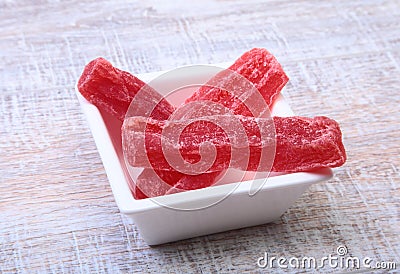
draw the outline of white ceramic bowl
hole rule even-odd
[[[240,228],[263,224],[276,220],[295,202],[297,198],[314,183],[332,178],[332,172],[330,168],[326,168],[313,172],[302,172],[287,174],[273,174],[255,195],[249,195],[251,185],[250,181],[217,186],[149,199],[135,200],[132,195],[128,183],[131,179],[126,168],[121,146],[121,122],[101,111],[87,101],[76,91],[82,108],[90,127],[105,169],[117,204],[121,213],[125,214],[132,219],[134,223],[139,229],[141,237],[150,245],[155,245],[198,236]],[[294,114],[281,95],[274,106],[272,114],[278,116],[289,116]],[[143,81],[148,82],[164,72],[137,75]],[[202,208],[195,210],[184,210],[174,209],[170,207],[185,208]],[[182,77],[190,77],[190,75],[182,75]],[[161,206],[166,203],[170,206]],[[208,204],[213,206],[203,207]]]

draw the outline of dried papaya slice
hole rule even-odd
[[[279,93],[289,80],[282,67],[275,57],[265,49],[261,48],[255,48],[246,52],[239,58],[225,71],[223,71],[215,76],[205,85],[201,87],[188,98],[185,103],[202,100],[206,100],[218,103],[232,110],[234,114],[249,116],[258,116],[251,110],[259,99],[259,94],[269,108],[271,108]],[[243,77],[257,89],[252,89],[243,90],[242,85],[245,82],[236,76],[239,75]]]
[[[124,119],[130,104],[135,96],[139,91],[146,92],[146,99],[152,102],[155,107],[152,111],[149,116],[158,119],[163,120],[168,119],[175,109],[172,105],[157,92],[142,81],[128,72],[119,69],[112,66],[112,64],[103,58],[100,57],[93,60],[86,65],[82,74],[78,82],[78,90],[86,99],[100,109],[109,113],[121,121],[125,120]]]
[[[342,165],[347,160],[343,144],[341,131],[337,122],[324,116],[319,116],[314,118],[298,117],[273,117],[276,132],[276,136],[271,136],[271,124],[269,119],[240,116],[228,116],[203,117],[208,120],[212,120],[223,126],[214,128],[206,132],[204,127],[190,121],[160,121],[149,118],[139,117],[132,117],[124,120],[123,131],[125,143],[124,150],[130,165],[140,167],[147,167],[156,166],[160,170],[166,170],[185,169],[185,164],[192,168],[191,162],[195,159],[201,159],[201,145],[206,142],[213,145],[209,150],[205,149],[204,154],[210,154],[212,149],[216,149],[217,153],[211,166],[206,169],[202,166],[198,167],[205,173],[220,171],[230,167],[250,171],[270,171],[269,166],[259,162],[259,157],[253,157],[255,152],[265,148],[267,152],[275,152],[275,145],[276,140],[276,156],[273,164],[272,171],[285,172],[305,171],[325,167],[336,167]],[[247,133],[241,137],[236,135],[237,126],[231,121],[238,119]],[[171,160],[165,160],[166,155],[174,155],[174,153],[186,161],[175,161],[176,165],[172,168],[170,164]],[[165,134],[160,135],[161,132],[177,132],[181,132],[178,142],[171,135]],[[231,154],[235,153],[244,157],[231,158]],[[263,139],[256,135],[259,129],[262,133]],[[160,161],[151,163],[147,155],[152,155],[151,161]],[[225,133],[222,128],[230,130],[232,132]],[[250,147],[250,156],[245,153]],[[146,137],[149,141],[145,147]],[[182,127],[189,129],[181,131]],[[159,142],[162,138],[164,143]]]

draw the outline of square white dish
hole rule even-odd
[[[237,182],[233,191],[226,197],[227,190],[232,189],[232,184],[226,185],[221,185],[149,199],[135,200],[132,195],[128,183],[131,179],[125,165],[121,144],[121,122],[101,111],[81,96],[78,90],[76,90],[77,95],[88,122],[105,169],[117,204],[121,213],[130,217],[139,229],[141,237],[150,245],[155,245],[198,236],[267,223],[276,220],[314,183],[332,178],[332,171],[329,167],[312,172],[302,172],[287,174],[276,174],[268,178],[266,182],[255,195],[249,195],[251,182]],[[273,107],[272,114],[278,116],[290,116],[294,114],[281,95]],[[181,208],[185,206],[194,207],[203,205],[219,198],[223,199],[209,207],[195,210],[179,210],[161,205],[167,203]],[[164,72],[157,72],[138,75],[137,76],[147,83]],[[219,67],[226,67],[228,64],[218,64]],[[190,77],[190,75],[182,75],[182,77]]]

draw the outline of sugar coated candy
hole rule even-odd
[[[213,128],[209,125],[202,127],[195,122],[187,121],[161,121],[140,117],[132,117],[125,120],[123,133],[126,144],[124,148],[130,165],[140,167],[153,167],[157,165],[157,169],[169,171],[178,169],[183,170],[187,167],[193,169],[193,164],[201,158],[201,145],[205,143],[213,144],[208,148],[204,149],[203,154],[210,155],[215,148],[217,154],[213,158],[214,162],[203,162],[204,166],[198,166],[199,172],[205,173],[219,171],[230,167],[250,171],[269,171],[268,157],[264,157],[265,163],[260,161],[260,157],[252,157],[264,148],[267,154],[273,156],[276,144],[276,154],[271,171],[284,172],[305,171],[317,168],[328,167],[336,167],[342,165],[347,160],[342,140],[342,135],[338,124],[332,119],[322,116],[312,118],[300,117],[273,117],[274,124],[277,136],[271,136],[276,133],[271,128],[270,119],[241,116],[216,116],[204,118],[222,126]],[[236,119],[241,122],[246,133],[241,136],[237,135],[237,126],[232,122]],[[168,134],[161,134],[165,132],[181,132],[178,140]],[[182,157],[184,161],[173,159],[166,160],[167,155]],[[148,157],[149,154],[153,155],[151,161],[158,161],[151,163]],[[263,138],[257,135],[259,129]],[[145,147],[145,138],[149,140]],[[235,153],[240,157],[231,157]],[[171,166],[171,161],[177,163]],[[212,128],[206,132],[206,128]]]
[[[146,98],[148,105],[153,105],[156,107],[149,109],[153,112],[148,115],[154,118],[162,120],[167,119],[174,110],[174,107],[158,93],[139,79],[128,72],[119,69],[112,66],[112,64],[103,58],[100,57],[93,60],[86,65],[82,74],[78,82],[78,89],[85,99],[92,103],[100,109],[109,113],[121,121],[123,121],[130,105],[133,99],[139,92],[146,93],[141,95],[141,98]],[[143,99],[143,105],[147,104]]]

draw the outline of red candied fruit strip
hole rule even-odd
[[[280,64],[274,56],[264,48],[254,48],[244,54],[231,65],[228,69],[242,76],[252,83],[267,104],[270,109],[279,94],[279,93],[289,80]],[[226,80],[231,81],[232,76],[223,71],[210,80],[209,83],[215,83],[216,87],[206,85],[201,87],[188,98],[185,103],[202,100],[206,100],[219,103],[232,110],[234,114],[249,116],[254,116],[244,103],[242,98],[240,98],[229,89],[229,92],[218,87],[222,87],[218,82]],[[229,86],[229,83],[225,85]]]
[[[295,172],[327,167],[336,167],[344,164],[346,157],[345,151],[342,141],[342,135],[338,123],[330,118],[319,116],[314,118],[296,117],[273,117],[276,133],[276,154],[272,171],[283,172]],[[152,154],[155,159],[162,159],[164,156],[160,142],[154,142],[144,152],[142,148],[145,138],[154,139],[160,138],[159,133],[163,130],[172,130],[182,128],[181,121],[161,121],[139,117],[132,117],[125,120],[123,134],[129,145],[124,147],[128,162],[133,166],[148,167],[152,166],[148,161],[147,154]],[[213,172],[223,170],[229,167],[231,150],[240,152],[248,147],[240,143],[234,144],[230,143],[228,139],[224,137],[224,133],[219,130],[213,130],[204,135],[204,128],[198,127],[193,127],[188,133],[182,132],[182,140],[177,144],[167,138],[169,136],[163,136],[167,151],[174,151],[178,146],[183,158],[199,157],[199,146],[205,141],[212,143],[218,152],[215,163],[207,172]],[[263,128],[266,132],[270,132],[270,119],[239,116],[234,117],[240,120],[249,135],[258,130],[258,127]],[[232,159],[231,167],[252,171],[269,171],[269,165],[255,163],[250,150],[249,165],[244,159]],[[264,141],[257,137],[248,139],[250,148],[258,150],[269,147],[273,150],[274,142],[269,138]],[[221,124],[228,123],[232,120],[231,116],[221,116],[216,118]],[[158,168],[163,169],[167,172],[171,169],[170,165],[161,165],[159,160]],[[150,129],[145,133],[143,128]]]
[[[119,69],[112,66],[112,64],[103,58],[100,57],[93,60],[86,65],[82,74],[78,82],[78,90],[86,99],[100,109],[109,113],[121,121],[123,121],[131,102],[140,90],[146,93],[144,97],[153,102],[156,107],[149,116],[158,119],[163,120],[168,119],[170,115],[174,112],[174,107],[158,93],[148,86],[142,90],[146,84],[142,81],[128,72]]]
[[[255,48],[245,53],[229,68],[243,76],[252,83],[257,88],[267,104],[271,108],[280,92],[289,80],[282,67],[275,57],[265,49],[261,48]]]
[[[218,171],[218,172],[205,173],[197,175],[186,175],[181,177],[172,188],[168,189],[168,191],[164,194],[171,194],[178,193],[184,191],[199,189],[208,187],[214,184],[216,180],[223,172]]]
[[[185,175],[181,173],[176,171],[165,172],[167,171],[156,171],[151,168],[145,168],[139,175],[135,183],[129,185],[132,193],[135,199],[142,199],[151,197],[155,197],[164,195]]]
[[[180,192],[183,190],[190,190],[203,188],[212,185],[215,181],[216,177],[222,173],[220,172],[215,172],[196,175],[186,175],[182,173],[172,171],[172,172],[161,170],[157,171],[157,173],[152,169],[148,168],[143,170],[141,174],[138,177],[136,184],[130,186],[130,187],[135,199],[141,199],[160,196]]]
[[[131,117],[125,120],[123,127],[124,150],[130,165],[140,167],[156,166],[160,170],[169,170],[189,168],[188,172],[208,172],[220,171],[230,167],[252,170],[257,170],[258,165],[262,165],[264,169],[268,167],[268,160],[272,163],[272,156],[268,159],[264,157],[262,163],[259,162],[262,148],[267,148],[273,156],[274,148],[274,129],[272,120],[266,118],[258,120],[252,117],[224,115],[203,117],[203,119],[168,121],[148,120],[143,117]],[[207,155],[212,155],[213,147],[203,148],[204,160],[200,155],[200,146],[206,142],[213,145],[216,150],[216,158],[207,159]],[[197,170],[193,170],[193,166],[187,167],[187,163],[200,164]],[[165,156],[169,156],[169,161],[174,161],[172,167]],[[179,133],[179,142],[173,139]],[[183,156],[184,162],[180,161],[177,156]],[[238,127],[243,127],[242,131],[238,131]],[[228,165],[232,159],[232,166]],[[263,131],[260,136],[260,127]],[[235,143],[230,142],[231,137]]]
[[[288,117],[284,118],[274,117],[277,144],[275,158],[272,171],[283,171],[294,172],[305,171],[325,167],[338,167],[344,164],[347,158],[344,146],[342,142],[342,134],[338,123],[330,118],[322,116],[318,116],[313,118],[299,117]]]

